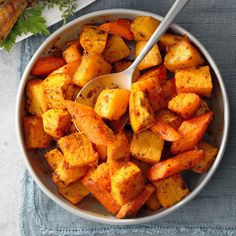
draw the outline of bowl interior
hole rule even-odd
[[[97,202],[95,198],[91,197],[86,198],[83,202],[75,206],[71,204],[60,195],[58,194],[54,185],[51,180],[50,172],[48,167],[42,156],[42,151],[27,151],[24,146],[22,124],[22,120],[19,121],[21,140],[21,144],[23,147],[30,171],[36,181],[46,194],[47,194],[55,201],[68,210],[78,215],[88,219],[96,220],[100,222],[113,223],[119,221],[112,216]],[[67,41],[77,38],[80,32],[81,25],[90,23],[99,24],[105,21],[112,20],[119,18],[127,18],[132,19],[139,15],[151,15],[156,18],[161,19],[159,16],[145,12],[129,10],[121,10],[110,10],[110,12],[101,12],[96,14],[94,13],[76,20],[68,25],[65,30],[61,29],[58,31],[45,42],[38,51],[23,75],[23,82],[21,89],[24,90],[25,83],[27,79],[30,79],[30,70],[35,59],[40,56],[45,55],[55,54],[62,49]],[[193,36],[183,29],[175,25],[170,29],[174,32],[182,35],[187,33],[191,41],[201,50],[203,54],[208,60],[208,62],[211,66],[214,87],[212,97],[207,101],[214,112],[214,119],[210,128],[211,132],[205,138],[211,143],[219,147],[221,147],[223,135],[226,131],[225,122],[226,117],[225,110],[225,102],[224,92],[222,89],[222,85],[217,78],[218,74],[216,66],[207,53],[202,46]],[[189,187],[192,192],[188,197],[176,205],[167,210],[163,209],[155,212],[146,210],[142,210],[135,219],[136,224],[141,219],[140,223],[148,220],[151,216],[155,215],[155,218],[161,217],[163,212],[170,212],[182,204],[181,202],[187,202],[200,191],[199,187],[204,182],[206,178],[210,178],[213,172],[201,175],[188,172],[185,173],[185,178]],[[22,91],[19,104],[24,101],[24,94]],[[131,220],[120,220],[126,223],[132,223]],[[215,170],[220,161],[212,166]],[[24,116],[24,111],[22,110],[20,115]],[[216,158],[221,160],[221,155]]]

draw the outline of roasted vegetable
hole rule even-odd
[[[51,108],[60,109],[60,108],[64,110],[65,106],[64,102],[66,98],[66,92],[68,88],[72,83],[72,79],[70,76],[62,74],[52,74],[54,75],[50,75],[43,81],[44,91],[45,96],[49,107]]]
[[[168,103],[168,107],[171,111],[175,112],[185,119],[189,118],[194,115],[201,104],[201,98],[197,95],[193,93],[181,93],[176,96]]]
[[[131,30],[130,23],[131,25],[131,21],[127,19],[118,19],[117,21],[113,22],[108,22],[101,25],[99,27],[100,30],[108,33],[114,35],[118,36],[123,37],[128,40],[133,40],[134,36]]]
[[[90,141],[98,145],[107,145],[112,143],[115,139],[113,132],[111,131],[103,121],[92,108],[75,102],[70,101],[66,101],[66,106],[74,121],[79,128],[81,132],[82,132],[87,136]]]
[[[130,121],[133,131],[136,133],[140,132],[152,126],[155,122],[154,114],[149,104],[148,98],[146,94],[145,93],[140,91],[135,91],[137,92],[131,92],[129,104],[129,109]]]
[[[53,174],[53,182],[56,184],[61,182],[65,185],[63,186],[68,186],[68,185],[77,181],[78,180],[88,172],[89,166],[84,165],[86,166],[73,167],[69,167],[69,165],[64,161],[63,161],[59,163]]]
[[[122,130],[121,132],[115,135],[115,141],[111,144],[107,146],[107,161],[109,164],[110,169],[110,173],[113,174],[129,161],[130,157],[130,148],[129,143],[124,132]]]
[[[62,137],[67,134],[70,128],[71,124],[71,117],[69,113],[65,110],[61,109],[51,109],[44,113],[43,113],[42,117],[43,121],[44,131],[56,139],[58,139]]]
[[[58,192],[73,204],[75,205],[82,201],[89,193],[89,192],[80,181],[76,181],[78,182],[72,184],[68,186],[58,186]]]
[[[182,123],[178,130],[178,131],[182,136],[182,138],[172,143],[171,148],[171,152],[174,153],[180,153],[189,150],[194,149],[198,144],[204,134],[206,130],[213,118],[213,113],[211,112],[206,113],[206,114],[186,120]]]
[[[150,16],[138,16],[132,21],[131,26],[131,31],[132,31],[134,35],[134,39],[137,41],[140,41],[149,40],[149,39],[152,35],[160,23],[160,21]]]
[[[199,162],[203,160],[204,156],[204,151],[200,149],[196,149],[191,151],[185,152],[176,156],[160,162],[151,167],[147,174],[149,181],[153,181],[169,177],[170,176],[174,175],[184,170],[189,170],[196,166]]]
[[[40,117],[41,115],[49,109],[46,99],[44,95],[44,88],[42,82],[44,80],[36,79],[32,79],[28,81],[26,87],[27,105],[27,110],[32,114]]]
[[[128,106],[130,93],[128,90],[122,89],[104,89],[99,95],[96,102],[94,109],[95,111],[100,117],[111,120],[119,120],[119,119],[126,111]]]
[[[182,123],[183,121],[183,119],[179,116],[175,114],[168,109],[165,109],[161,110],[155,114],[156,119],[160,119],[162,120],[171,126],[176,130],[178,130],[178,129]]]
[[[167,53],[164,60],[164,63],[167,69],[173,72],[177,71],[177,70],[189,68],[199,66],[203,64],[204,64],[204,60],[202,56],[198,50],[187,40],[181,40],[170,48]]]
[[[58,141],[59,146],[63,153],[65,158],[65,160],[69,165],[69,167],[92,166],[96,166],[98,161],[98,157],[97,153],[93,150],[92,144],[84,134],[80,133],[77,132],[61,138]]]
[[[135,134],[131,143],[131,147],[130,148],[132,155],[134,158],[150,164],[154,164],[156,163],[160,160],[164,143],[164,141],[150,131],[146,130],[138,134]]]
[[[29,116],[31,117],[25,117],[23,118],[24,128],[25,140],[26,146],[28,149],[41,148],[47,148],[51,146],[52,138],[51,136],[46,133],[45,132],[43,128],[43,123],[42,118],[34,116]]]
[[[166,34],[162,35],[158,43],[159,43],[160,47],[160,48],[165,49],[169,50],[168,49],[168,47],[170,47],[174,45],[180,41],[185,39],[184,37],[177,35],[176,35],[169,33],[164,33]]]
[[[155,190],[155,187],[151,185],[146,185],[141,193],[133,200],[129,202],[122,206],[117,215],[115,216],[118,218],[124,218],[126,217],[135,215],[138,211],[145,203],[150,197]]]
[[[103,53],[104,58],[107,62],[112,63],[114,63],[129,56],[130,56],[131,52],[129,48],[126,44],[124,40],[119,36],[110,36],[107,41],[106,47]]]
[[[170,207],[175,204],[181,200],[190,193],[181,175],[180,174],[176,174],[167,178],[159,180],[154,182],[154,184],[156,187],[156,195],[161,205],[166,208]]]
[[[112,195],[119,205],[123,205],[129,202],[139,195],[144,187],[144,181],[141,170],[134,164],[131,162],[129,162],[124,165],[111,176],[111,191]]]
[[[101,55],[97,54],[84,54],[80,65],[77,69],[73,77],[73,83],[77,85],[82,87],[86,84],[91,80],[100,75],[109,74],[111,71],[111,65],[106,62]]]
[[[44,157],[49,165],[53,171],[55,171],[61,161],[62,162],[64,160],[64,156],[63,155],[57,148],[51,150],[46,153],[45,153]]]
[[[210,97],[211,95],[213,86],[210,71],[210,67],[208,66],[203,66],[205,67],[194,68],[181,70],[176,72],[175,76],[177,92],[180,93],[195,93],[201,96]]]
[[[107,33],[100,30],[98,26],[90,25],[85,25],[84,27],[83,25],[82,31],[80,35],[80,43],[83,48],[84,48],[85,52],[96,53],[100,54],[104,51],[106,44],[108,35]]]
[[[203,160],[198,163],[192,170],[197,173],[204,173],[208,171],[212,165],[212,164],[214,161],[218,152],[218,148],[214,147],[207,143],[203,141],[200,141],[199,145],[198,143],[198,148],[202,149],[204,152],[204,156]]]
[[[77,61],[81,61],[82,55],[81,51],[80,53],[81,44],[80,46],[80,42],[81,41],[77,40],[74,42],[68,47],[63,51],[63,56],[66,62],[66,63],[70,63],[76,60]]]
[[[46,76],[53,72],[53,71],[58,69],[66,64],[65,60],[61,57],[40,57],[35,63],[32,69],[31,74],[34,76],[42,76],[40,75]]]
[[[152,67],[156,66],[162,63],[162,58],[157,44],[156,43],[153,47],[143,59],[139,65],[137,66],[138,70],[143,70]],[[147,41],[138,41],[136,44],[135,53],[135,57],[136,59],[144,47],[146,45]]]
[[[111,190],[111,181],[109,168],[109,164],[107,163],[103,163],[99,165],[98,165],[96,169],[95,170],[91,172],[90,177],[92,180],[96,181],[99,185],[105,189],[110,192]]]
[[[146,204],[149,209],[154,211],[159,209],[161,206],[159,200],[158,201],[155,191],[149,198],[146,202]]]
[[[54,74],[62,74],[67,75],[73,78],[74,75],[76,71],[81,63],[81,59],[79,59],[74,61],[73,61],[67,64],[52,72],[51,75]]]
[[[150,128],[152,132],[156,135],[161,139],[168,141],[172,141],[171,142],[179,140],[181,137],[180,133],[179,133],[171,126],[167,123],[161,119],[157,119],[155,125],[154,125]]]
[[[110,213],[115,214],[120,210],[120,206],[113,197],[111,193],[97,182],[90,178],[90,175],[87,175],[81,179],[82,184],[86,187],[101,204],[107,209]]]

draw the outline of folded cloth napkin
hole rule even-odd
[[[233,100],[236,88],[236,68],[235,64],[236,60],[236,20],[235,16],[236,8],[236,4],[235,0],[228,0],[224,1],[220,0],[200,0],[191,2],[176,21],[196,36],[205,46],[209,51],[217,63],[222,74],[228,93],[232,111],[230,136],[225,154],[221,164],[216,173],[205,189],[193,200],[185,206],[168,216],[157,221],[152,222],[140,225],[124,226],[113,226],[96,223],[84,220],[66,211],[47,197],[37,186],[29,175],[27,171],[22,181],[23,190],[22,193],[22,203],[20,213],[20,226],[21,234],[25,236],[52,235],[144,235],[192,235],[196,236],[207,235],[211,236],[236,235],[236,190],[235,185],[236,173],[235,169],[236,163],[236,130],[235,123],[236,115],[234,112],[236,109],[236,104]],[[164,15],[174,0],[145,0],[147,1],[123,0],[116,1],[108,0],[98,0],[93,4],[78,13],[77,16],[97,10],[109,8],[128,8],[144,10]],[[21,68],[23,70],[35,51],[45,38],[43,37],[32,37],[23,42],[22,47],[21,59],[22,63]],[[55,30],[58,25],[51,29],[51,31]]]

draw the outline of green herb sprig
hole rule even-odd
[[[22,35],[23,34],[31,33],[34,35],[43,35],[48,36],[50,33],[47,28],[46,22],[42,15],[42,12],[45,7],[49,8],[49,9],[55,6],[57,6],[62,13],[63,24],[67,21],[69,16],[73,15],[77,7],[77,3],[76,0],[39,0],[37,4],[31,7],[25,9],[19,18],[17,22],[13,27],[11,31],[5,39],[0,45],[0,47],[3,47],[5,51],[10,51],[13,46],[16,42],[17,37]]]

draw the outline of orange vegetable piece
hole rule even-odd
[[[178,132],[182,135],[182,138],[172,143],[171,148],[171,152],[175,154],[190,150],[196,147],[204,134],[208,126],[212,120],[213,118],[213,112],[209,112],[200,116],[189,119],[184,121],[179,128]]]
[[[101,145],[107,145],[112,144],[115,139],[114,134],[97,114],[94,110],[94,109],[88,106],[67,100],[65,104],[74,121],[82,133],[83,133],[87,136],[90,141],[96,144]]]
[[[188,170],[191,169],[199,163],[204,157],[204,151],[200,149],[196,149],[196,150],[189,151],[168,159],[160,162],[151,167],[147,173],[147,176],[150,181],[153,181],[169,177],[170,176],[174,175],[184,170]]]
[[[171,126],[167,123],[161,119],[157,119],[157,120],[156,124],[151,127],[151,131],[155,134],[160,138],[167,141],[171,141],[171,142],[179,140],[181,138],[181,134],[178,132]]]
[[[86,187],[101,204],[107,209],[110,213],[115,214],[120,210],[120,206],[115,200],[110,192],[99,184],[98,182],[93,180],[89,175],[87,175],[81,179],[82,184]]]
[[[122,206],[117,215],[115,216],[118,218],[124,218],[128,216],[135,215],[138,211],[145,203],[150,197],[154,192],[155,191],[155,187],[154,186],[149,184],[150,185],[146,185],[143,191],[133,200],[129,202]]]
[[[64,59],[65,58],[59,57],[42,57],[38,59],[34,65],[31,72],[32,75],[37,76],[43,75],[46,76],[53,72],[55,70],[56,70],[61,67],[65,65],[66,63]]]
[[[133,40],[134,38],[134,36],[130,28],[130,26],[131,22],[127,19],[118,19],[117,21],[113,22],[111,22],[105,23],[99,26],[99,29],[102,31],[109,33],[113,35],[117,35],[123,37],[128,40]]]

